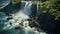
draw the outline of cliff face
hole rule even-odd
[[[60,9],[59,5],[60,7],[60,0],[56,0],[50,1],[52,0],[45,0],[47,1],[42,1],[38,4],[40,4],[39,7],[39,15],[40,23],[43,30],[44,28],[45,32],[46,30],[52,32],[53,30],[55,34],[56,34],[60,32],[57,30],[60,30],[59,27],[60,29],[59,25],[56,24],[60,24],[59,22],[60,18],[60,12],[59,7]],[[56,30],[55,31],[55,29],[56,29]],[[58,31],[59,32],[57,32],[57,31]],[[56,33],[55,33],[55,32],[56,32]]]
[[[31,15],[36,17],[37,11],[37,3],[33,3],[31,8],[32,14]]]

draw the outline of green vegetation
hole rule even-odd
[[[48,12],[55,16],[55,20],[56,20],[60,19],[60,9],[59,11],[60,7],[60,0],[47,0],[43,2],[41,0],[40,3],[39,8],[40,14],[42,14]]]
[[[22,1],[20,0],[12,0],[13,5],[14,4],[16,4]]]

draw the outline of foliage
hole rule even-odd
[[[13,5],[14,4],[16,4],[22,1],[20,0],[12,0]]]
[[[55,16],[55,20],[56,20],[60,19],[60,9],[59,11],[60,7],[60,0],[47,0],[43,2],[41,0],[39,8],[40,13],[44,13],[48,12]]]

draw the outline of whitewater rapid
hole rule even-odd
[[[26,20],[29,19],[29,16],[31,14],[31,6],[32,6],[33,2],[30,1],[28,2],[28,1],[26,1],[21,4],[21,9],[17,12],[15,14],[11,14],[13,18],[13,19],[11,19],[5,23],[7,25],[3,27],[3,30],[10,30],[10,29],[13,29],[18,26],[21,27],[22,29],[25,29],[26,34],[30,34],[27,32],[32,31],[34,34],[42,34],[38,32],[37,30],[35,30],[34,26],[32,29],[29,25],[29,21]],[[22,6],[23,5],[23,3],[25,3],[24,7]],[[12,23],[12,25],[10,25],[9,23]],[[22,23],[22,25],[19,24]],[[45,34],[44,32],[43,34]],[[6,17],[9,18],[9,17]],[[22,26],[22,25],[24,25]]]

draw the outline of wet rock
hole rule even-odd
[[[15,29],[16,31],[22,28],[19,26],[15,27]]]
[[[9,24],[12,25],[11,21]]]
[[[13,19],[12,15],[8,15],[7,21],[8,20]]]

